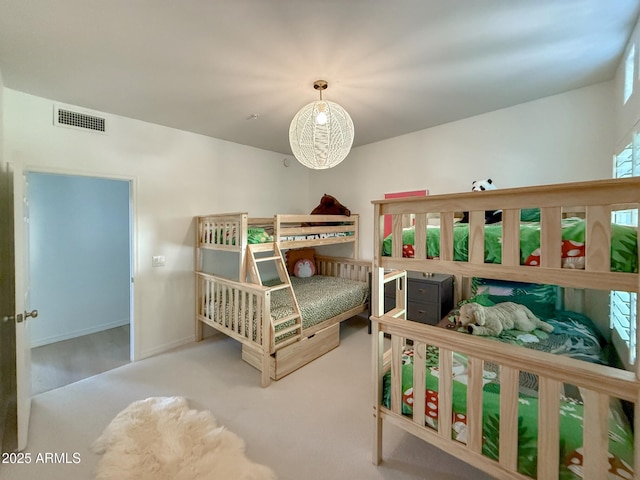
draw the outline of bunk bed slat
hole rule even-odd
[[[560,207],[545,207],[541,209],[541,229],[540,236],[541,266],[545,268],[561,268],[561,224],[562,212]]]
[[[559,416],[561,386],[560,382],[543,377],[539,379],[539,386],[538,439],[538,456],[537,467],[538,477],[550,480],[557,480],[559,476],[557,465],[560,463],[559,452],[559,431],[560,427]]]
[[[450,349],[439,348],[439,361],[438,396],[438,434],[448,439],[451,439],[451,432],[453,412],[453,367],[453,353]]]
[[[425,395],[421,392],[425,392],[426,358],[426,344],[421,342],[414,344],[414,359],[415,357],[413,376],[413,421],[419,425],[424,425],[425,419],[425,414],[426,402]]]
[[[402,215],[395,215],[392,219],[392,231],[395,238],[402,238]],[[400,258],[403,256],[402,247],[403,247],[402,242],[395,242],[392,246],[392,256]]]
[[[502,219],[503,219],[502,248],[502,264],[512,266],[520,264],[520,210],[516,209],[504,209]]]
[[[581,392],[584,402],[584,424],[583,437],[584,449],[583,458],[584,478],[590,479],[593,478],[607,478],[609,468],[609,464],[607,455],[608,451],[609,399],[607,394],[586,390]]]
[[[484,264],[485,253],[484,244],[484,230],[485,220],[484,211],[469,211],[469,227],[468,256],[470,264]]]
[[[426,258],[427,254],[426,249],[427,223],[427,214],[419,214],[415,216],[415,231],[414,252],[415,258]]]
[[[586,210],[586,217],[587,223],[585,235],[586,240],[585,245],[586,249],[585,254],[585,268],[590,271],[605,272],[610,272],[611,224],[611,209],[606,206],[588,206]]]
[[[453,234],[454,212],[442,212],[440,218],[440,233],[441,237],[440,242],[440,259],[447,261],[453,261],[454,256]]]
[[[392,335],[391,340],[391,368],[392,372],[391,389],[391,411],[397,414],[401,414],[402,392],[402,387],[401,383],[402,379],[402,375],[401,371],[402,367],[402,352],[404,344],[403,340],[400,336]]]
[[[469,380],[467,392],[467,425],[468,429],[467,440],[467,447],[472,453],[480,454],[482,450],[482,438],[483,434],[482,427],[482,419],[483,411],[481,402],[474,400],[482,397],[483,377],[483,361],[471,355],[468,359]]]
[[[499,463],[509,470],[513,471],[517,470],[518,436],[518,393],[519,369],[509,367],[502,365],[500,369],[500,407],[499,438]]]

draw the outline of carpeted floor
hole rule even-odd
[[[0,480],[25,480],[46,478],[50,480],[91,479],[100,457],[89,448],[115,416],[132,402],[154,396],[185,396],[192,408],[211,411],[217,420],[242,438],[246,444],[248,457],[273,469],[280,480],[374,479],[413,480],[486,479],[490,477],[390,425],[386,427],[382,464],[376,468],[371,461],[372,438],[370,344],[366,320],[357,317],[341,324],[341,346],[265,389],[261,389],[259,372],[241,360],[239,343],[220,335],[155,357],[123,366],[116,369],[34,397],[27,453],[31,456],[31,464],[0,464]]]

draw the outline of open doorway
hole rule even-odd
[[[29,228],[28,235],[29,294],[31,303],[38,306],[39,316],[31,323],[32,367],[32,394],[36,394],[66,385],[128,363],[131,357],[132,268],[131,183],[127,180],[35,172],[28,172],[27,179]]]

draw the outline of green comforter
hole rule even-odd
[[[638,272],[637,228],[612,223],[611,258],[611,270],[623,272]],[[569,258],[575,254],[575,250],[584,250],[586,220],[577,218],[569,218],[562,220],[563,258]],[[536,252],[540,245],[540,222],[522,222],[520,227],[521,265],[535,265]],[[501,256],[502,224],[497,224],[485,225],[485,263],[501,263]],[[454,261],[468,261],[468,239],[469,231],[468,224],[459,224],[454,224]],[[426,245],[428,258],[434,258],[439,256],[440,246],[440,229],[436,226],[428,226]],[[415,234],[414,227],[403,229],[403,246],[415,244]],[[392,234],[384,238],[382,254],[390,257],[392,249]]]
[[[582,446],[583,418],[583,406],[579,400],[563,396],[560,405],[560,438],[561,452],[560,479],[565,480],[582,478],[581,471],[570,460]],[[534,395],[519,394],[518,419],[519,442],[518,449],[518,471],[535,478],[537,467],[537,441],[538,433],[537,422],[538,400]],[[483,454],[498,461],[500,399],[499,398],[499,384],[496,380],[496,373],[486,369],[484,373],[483,404]],[[629,469],[633,462],[633,435],[629,424],[617,400],[611,403],[610,416],[609,451],[619,468]],[[466,444],[467,365],[466,357],[454,354],[453,411],[452,438]],[[426,390],[425,394],[427,398],[426,425],[437,428],[437,392],[438,388],[437,365],[437,349],[430,348],[427,357]],[[408,349],[403,356],[402,379],[402,414],[412,415],[413,394],[413,349]],[[390,407],[390,377],[386,375],[384,384],[383,405]],[[632,478],[622,474],[618,476],[612,475],[608,478]]]

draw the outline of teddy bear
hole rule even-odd
[[[479,191],[494,190],[497,188],[491,178],[484,180],[474,180],[472,183],[472,187],[471,191]],[[497,210],[495,211],[485,211],[485,224],[491,224],[496,223],[502,221],[502,210]],[[469,223],[469,217],[468,212],[464,212],[460,223]]]
[[[325,193],[322,197],[319,205],[312,210],[311,215],[339,215],[350,216],[351,214],[350,210],[339,202],[336,198],[331,195]],[[318,226],[335,225],[335,223],[329,222],[314,222],[312,223],[306,223],[302,226]]]
[[[532,313],[526,306],[512,302],[504,302],[488,307],[475,303],[467,303],[461,306],[459,310],[459,317],[458,322],[460,326],[466,327],[469,333],[476,335],[486,335],[497,336],[504,330],[516,329],[526,332],[530,332],[536,329],[539,329],[549,333],[553,331],[554,327],[548,323],[541,320]]]
[[[346,207],[341,204],[336,198],[331,195],[325,193],[322,197],[319,205],[312,210],[311,214],[328,215],[341,215],[350,216],[351,214],[350,210]]]

